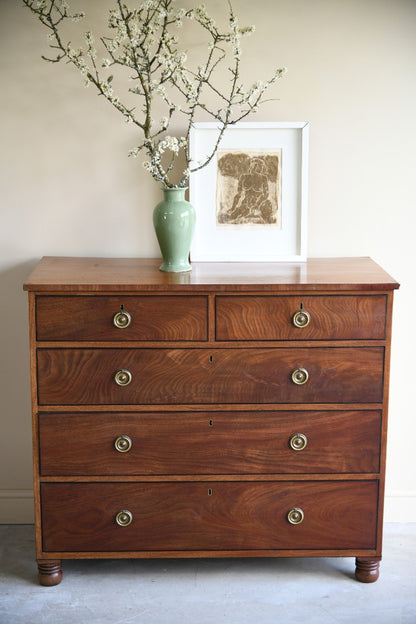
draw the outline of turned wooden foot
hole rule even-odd
[[[356,566],[355,573],[356,579],[360,581],[360,582],[369,583],[375,582],[379,576],[379,569],[381,558],[357,557],[356,560]]]
[[[52,586],[56,585],[60,583],[62,579],[62,569],[60,560],[38,560],[38,573],[39,583],[44,586]]]

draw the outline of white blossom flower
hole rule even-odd
[[[85,16],[85,12],[81,11],[72,15],[70,19],[71,19],[72,22],[78,22],[82,20]]]
[[[239,33],[242,35],[247,35],[252,34],[255,30],[255,26],[253,25],[249,25],[251,26],[244,27],[239,29]]]

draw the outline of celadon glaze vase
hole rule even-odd
[[[189,253],[195,225],[195,211],[192,205],[185,198],[185,188],[163,188],[164,198],[154,209],[153,216],[153,222],[156,234],[162,255],[163,262],[160,267],[160,271],[177,272],[190,271],[192,267],[189,261]]]

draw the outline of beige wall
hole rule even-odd
[[[409,0],[233,0],[241,23],[256,24],[256,34],[245,42],[243,61],[248,82],[269,76],[275,66],[287,65],[289,72],[272,94],[280,100],[266,104],[254,119],[265,121],[308,121],[310,125],[310,161],[308,249],[309,256],[370,255],[403,284],[396,298],[393,335],[386,520],[416,521],[415,451],[416,421],[412,399],[414,395],[413,318],[416,308],[414,267],[416,258],[414,239],[416,110],[416,1]],[[0,0],[0,121],[1,125],[0,210],[0,399],[0,522],[25,522],[31,520],[31,471],[30,408],[26,297],[20,286],[41,255],[157,256],[158,250],[151,223],[151,211],[159,197],[159,188],[142,169],[138,160],[127,159],[127,150],[137,144],[131,127],[90,89],[84,89],[80,77],[68,66],[47,64],[39,59],[47,50],[45,32],[18,0]],[[77,5],[84,4],[94,19],[110,0],[77,0]],[[227,5],[221,0],[206,0],[207,7],[218,17]],[[191,6],[191,0],[177,5]]]

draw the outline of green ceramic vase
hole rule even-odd
[[[192,269],[189,259],[190,248],[195,225],[195,211],[193,207],[184,197],[186,188],[163,188],[164,198],[155,208],[153,214],[153,222],[162,255],[163,262],[160,267],[161,271],[176,272],[190,271]]]

